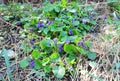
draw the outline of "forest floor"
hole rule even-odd
[[[104,14],[105,14],[109,15],[109,11],[108,6],[100,4],[95,5],[97,6],[95,10],[97,11],[97,10],[102,9],[101,11],[98,11],[99,12],[99,16],[97,20],[96,20],[98,23],[95,28],[93,32],[91,32],[84,36],[84,39],[90,41],[92,44],[92,50],[97,53],[97,58],[93,61],[89,60],[82,56],[79,56],[80,59],[79,60],[76,66],[75,72],[76,70],[76,72],[74,76],[67,74],[64,77],[61,81],[120,81],[120,68],[119,70],[120,64],[120,34],[115,31],[120,31],[115,29],[115,25],[113,24],[106,24],[104,20],[102,19]],[[46,78],[43,76],[41,71],[31,71],[31,69],[22,69],[19,67],[19,63],[22,58],[23,60],[23,56],[24,58],[26,54],[22,51],[20,47],[23,42],[24,38],[21,37],[19,33],[15,32],[17,31],[15,30],[10,29],[11,24],[10,23],[3,20],[1,16],[0,21],[0,53],[1,53],[3,48],[10,49],[13,51],[9,51],[9,55],[16,58],[11,58],[9,62],[10,62],[11,65],[10,66],[11,71],[9,75],[12,77],[14,77],[14,81],[46,81]],[[9,73],[7,68],[5,58],[0,55],[0,81],[11,81],[9,80],[8,79],[8,73]],[[58,79],[51,75],[52,76],[48,76],[48,80],[55,81],[59,81]],[[15,53],[17,53],[20,55],[16,56],[15,57]],[[94,4],[94,2],[90,3],[93,4]],[[38,74],[39,76],[35,75]]]

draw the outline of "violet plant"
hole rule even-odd
[[[46,75],[50,73],[51,72],[58,78],[63,78],[66,72],[73,72],[75,67],[73,66],[77,63],[78,55],[83,54],[81,55],[86,56],[91,60],[95,60],[97,54],[89,50],[92,48],[91,44],[87,41],[82,39],[82,36],[86,35],[96,23],[94,20],[94,19],[96,16],[97,15],[93,12],[88,14],[88,11],[85,9],[81,7],[82,8],[78,8],[77,4],[69,3],[69,5],[68,6],[66,2],[63,2],[66,0],[62,0],[63,5],[59,2],[56,2],[52,4],[50,3],[46,3],[40,8],[34,8],[29,10],[28,6],[24,6],[26,9],[29,14],[24,11],[25,9],[22,9],[18,7],[18,9],[16,12],[18,13],[17,11],[20,11],[20,14],[18,15],[20,19],[17,19],[16,17],[18,16],[13,16],[12,12],[11,14],[10,12],[11,16],[15,17],[15,19],[10,21],[14,23],[15,20],[15,25],[17,22],[18,24],[18,25],[23,27],[23,31],[22,29],[19,33],[21,32],[21,34],[26,34],[26,33],[23,32],[26,31],[27,32],[26,38],[30,40],[29,41],[27,40],[24,41],[22,46],[25,53],[28,52],[29,52],[30,55],[22,60],[21,59],[20,66],[22,68],[29,68],[37,70],[42,69],[43,71]],[[9,21],[10,20],[9,18],[7,19],[5,15],[4,18],[5,19]],[[42,13],[37,13],[40,11]],[[54,65],[51,67],[52,63]],[[62,57],[66,55],[66,57]],[[31,16],[32,14],[32,18]],[[61,70],[61,74],[60,72]]]

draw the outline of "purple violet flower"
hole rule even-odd
[[[78,42],[78,46],[82,45],[83,44],[83,40],[82,40]]]
[[[72,66],[68,67],[69,72],[70,71],[74,70],[73,69]]]
[[[83,40],[82,40],[78,42],[78,46],[82,45],[83,48],[87,50],[89,48],[84,44]]]
[[[96,15],[93,13],[90,15],[93,17]]]
[[[19,20],[17,23],[17,26],[22,26],[22,24]]]
[[[70,44],[70,40],[66,40],[66,44]]]
[[[91,21],[95,15],[93,12],[89,18]]]
[[[35,46],[31,47],[34,49],[37,47]]]
[[[39,21],[37,24],[37,28],[40,28],[41,27],[41,23]]]
[[[30,39],[30,43],[33,44],[35,43],[35,39]]]
[[[69,30],[69,35],[73,35],[73,34],[72,30]]]
[[[34,61],[33,59],[30,63],[29,61],[29,66],[33,68],[34,66]]]
[[[52,22],[53,21],[47,21],[47,23],[49,26]]]
[[[86,19],[82,19],[82,23],[85,24],[87,23],[87,20]]]
[[[92,20],[92,17],[90,15],[89,20]]]
[[[91,12],[89,9],[87,12],[88,16]]]
[[[104,20],[107,19],[107,15],[104,15],[103,19],[104,17]]]
[[[44,24],[41,24],[39,21],[36,26],[37,26],[37,28],[45,27],[44,26]]]
[[[33,28],[30,27],[29,30],[31,33],[33,30]]]
[[[41,24],[41,27],[44,27],[44,24]]]
[[[87,50],[88,48],[83,42],[82,47]]]
[[[68,65],[67,64],[66,60],[63,60],[64,65]]]
[[[63,47],[62,46],[64,45],[60,44],[59,43],[58,48],[60,52],[63,51]]]

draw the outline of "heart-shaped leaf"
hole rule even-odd
[[[26,68],[29,64],[30,59],[31,58],[28,57],[24,58],[24,59],[20,61],[20,67],[22,68]]]
[[[87,55],[89,59],[94,60],[96,59],[96,53],[94,52],[88,51]]]
[[[50,56],[50,60],[53,62],[56,62],[59,58],[60,57],[58,53],[54,53]]]
[[[54,66],[52,72],[53,70],[53,72],[56,77],[61,79],[61,77],[62,79],[65,74],[65,68],[63,66],[59,66],[58,68],[58,66]]]

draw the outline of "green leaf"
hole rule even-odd
[[[87,51],[85,49],[81,48],[80,51],[82,54],[87,54]]]
[[[38,58],[37,60],[36,58],[34,68],[36,69],[40,69],[42,66],[41,62]]]
[[[86,44],[84,45],[86,45],[90,48],[92,48],[92,44],[88,41],[83,42]]]
[[[77,50],[82,54],[87,54],[87,51],[84,49],[80,47],[77,47]]]
[[[53,26],[51,26],[50,25],[51,31],[56,32],[57,30],[57,28]]]
[[[111,23],[113,22],[111,17],[109,16],[108,15],[107,21],[109,24],[113,24]]]
[[[77,52],[76,47],[74,45],[70,44],[65,44],[64,47],[64,51],[68,53],[72,53]]]
[[[49,73],[51,70],[50,66],[48,65],[47,64],[44,68],[44,72],[47,73]]]
[[[25,29],[29,29],[30,25],[30,23],[26,23],[24,26]]]
[[[39,59],[40,57],[40,52],[37,50],[33,50],[32,55],[33,58],[35,59]]]
[[[40,46],[42,49],[46,49],[45,48],[49,47],[50,41],[51,40],[43,40],[40,42]]]
[[[82,34],[85,35],[88,33],[85,31],[83,31]]]
[[[56,6],[51,4],[47,4],[45,5],[41,8],[41,9],[46,12],[49,12],[53,10],[55,6],[56,8]]]
[[[69,21],[64,19],[63,22],[66,24],[70,24],[70,22]]]
[[[59,60],[60,56],[58,53],[54,53],[50,56],[50,60],[53,62],[55,62]]]
[[[67,37],[68,39],[67,40],[75,41],[73,40],[75,40],[77,36],[69,36]]]
[[[46,47],[46,42],[42,40],[40,43],[40,47],[43,49],[47,48]]]
[[[67,64],[72,65],[76,63],[75,60],[76,57],[74,55],[70,55],[70,56],[66,58]]]
[[[24,59],[20,61],[20,67],[22,68],[26,68],[29,64],[30,59],[31,58],[28,57],[24,58]]]
[[[56,12],[60,12],[60,8],[58,7],[56,7],[55,10]]]
[[[23,22],[28,21],[30,19],[28,18],[21,18],[20,21]]]
[[[94,52],[88,51],[87,55],[89,59],[94,60],[96,59],[96,53]]]
[[[78,44],[78,43],[81,39],[81,37],[76,37],[74,41],[76,44],[77,46]]]
[[[3,19],[7,21],[9,20],[9,16],[4,16]]]
[[[61,77],[62,79],[65,74],[65,68],[63,66],[59,66],[58,68],[58,66],[54,66],[52,69],[52,71],[56,77],[61,79]]]
[[[74,26],[78,26],[79,25],[79,21],[74,21],[73,24]]]
[[[68,38],[68,36],[65,36],[58,39],[61,39],[61,41],[66,41]]]
[[[32,19],[31,22],[32,25],[36,24],[38,22],[34,19]]]
[[[75,29],[73,29],[73,33],[76,35],[80,35],[79,34],[81,30]]]
[[[74,54],[70,54],[66,59],[68,65],[76,64],[75,63],[76,56]]]
[[[60,37],[63,37],[67,35],[67,32],[65,31],[61,31],[60,33]]]
[[[90,24],[96,25],[96,22],[93,20],[89,22],[92,23]]]
[[[49,30],[48,28],[44,28],[43,32],[47,35],[47,34]]]
[[[50,58],[44,58],[42,61],[42,65],[45,66],[47,65],[45,64],[48,64],[50,60],[48,59]]]
[[[92,28],[90,26],[86,26],[85,24],[84,28],[88,31]]]

